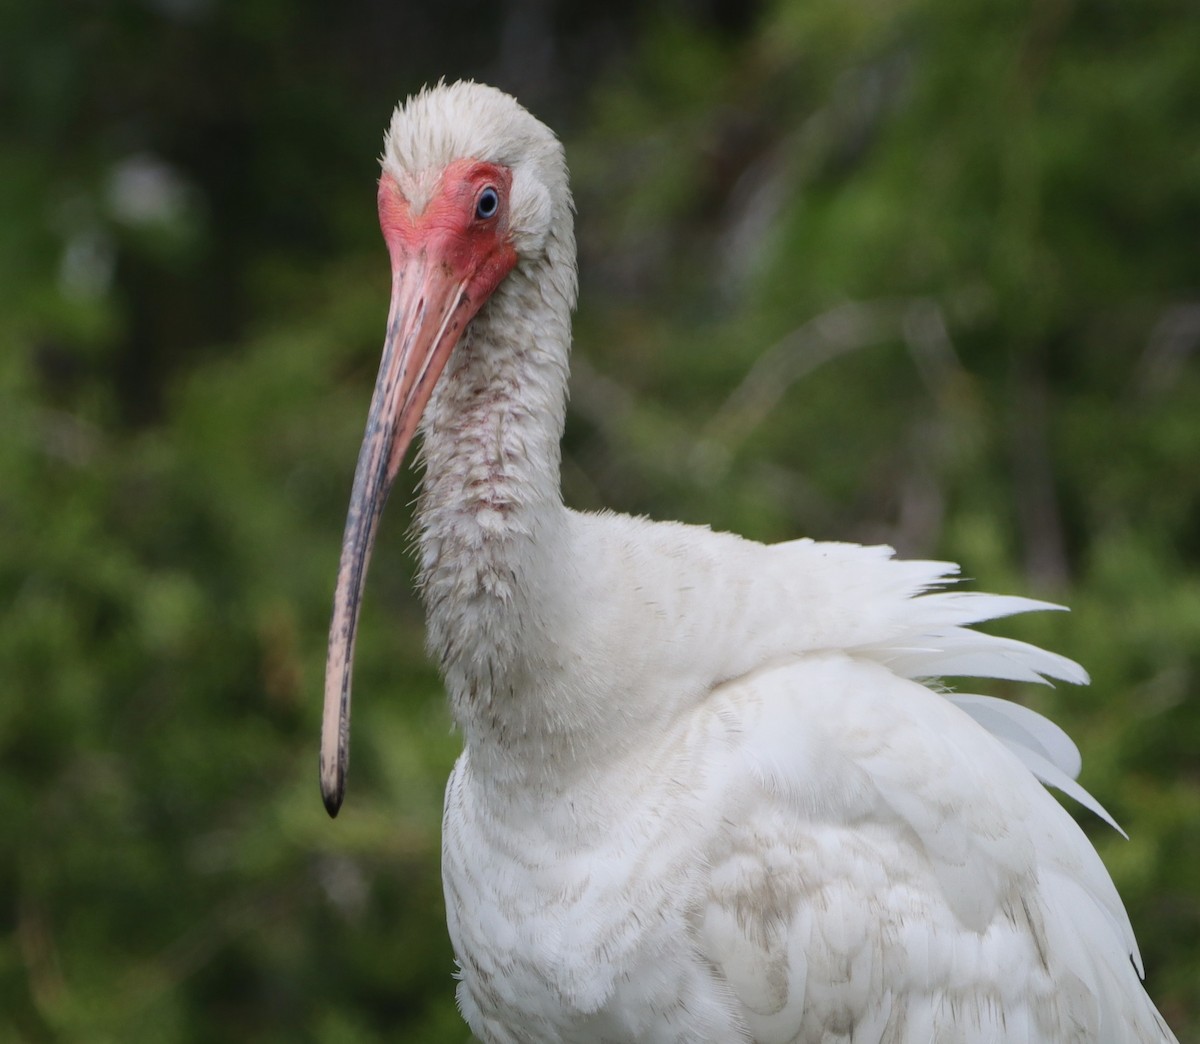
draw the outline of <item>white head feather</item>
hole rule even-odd
[[[396,107],[385,140],[381,163],[384,173],[394,177],[415,213],[421,213],[436,188],[442,170],[457,159],[470,159],[504,165],[513,171],[510,213],[513,244],[522,260],[538,258],[544,251],[548,234],[555,228],[570,228],[572,203],[563,148],[552,132],[511,97],[489,86],[466,81],[448,84],[442,83],[424,89]]]

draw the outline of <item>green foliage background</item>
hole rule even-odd
[[[1130,842],[1088,823],[1139,930],[1152,992],[1183,1041],[1200,1037],[1200,369],[1200,10],[1191,1],[805,0],[405,5],[213,0],[78,0],[0,8],[0,613],[0,824],[0,1039],[18,1041],[461,1041],[437,869],[441,787],[457,749],[423,643],[403,534],[409,488],[395,492],[372,576],[358,649],[355,758],[348,806],[335,824],[323,815],[314,777],[325,630],[345,502],[385,318],[388,271],[374,219],[374,158],[393,102],[429,79],[473,75],[512,90],[564,134],[578,195],[583,292],[563,475],[569,502],[700,521],[769,541],[794,536],[893,542],[904,552],[957,559],[982,588],[1055,597],[1075,609],[1007,628],[1080,659],[1095,677],[1090,689],[1019,692],[1068,727],[1085,753],[1083,781],[1130,831]]]

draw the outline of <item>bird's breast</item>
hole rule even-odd
[[[583,785],[560,791],[503,793],[475,778],[469,751],[460,758],[447,788],[443,840],[443,876],[450,932],[461,970],[460,1004],[482,1039],[531,1042],[614,1039],[670,1042],[687,1040],[698,1016],[713,1032],[708,1039],[741,1040],[736,1019],[713,986],[711,969],[694,950],[691,927],[702,904],[704,862],[696,859],[696,839],[712,835],[717,811],[705,805],[699,761],[691,756],[697,738],[683,727],[630,762],[615,763]]]

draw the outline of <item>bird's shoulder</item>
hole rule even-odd
[[[1087,674],[1069,659],[1028,644],[973,631],[979,621],[1058,606],[1026,598],[956,590],[958,566],[948,562],[898,559],[891,548],[800,539],[769,545],[699,527],[612,514],[571,514],[570,541],[573,575],[564,617],[574,608],[581,621],[577,646],[603,663],[644,651],[644,663],[662,676],[648,680],[652,691],[661,692],[668,679],[684,677],[693,693],[787,658],[818,651],[843,650],[887,664],[896,673],[909,678],[971,675],[1040,682],[1050,677],[1083,683]]]

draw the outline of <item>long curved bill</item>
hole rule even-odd
[[[320,779],[325,808],[335,817],[343,800],[348,761],[352,668],[357,622],[366,573],[386,499],[434,386],[464,328],[482,302],[470,300],[468,279],[450,275],[449,267],[423,249],[417,254],[393,259],[393,281],[386,340],[356,468],[337,577],[327,659],[320,759]]]

